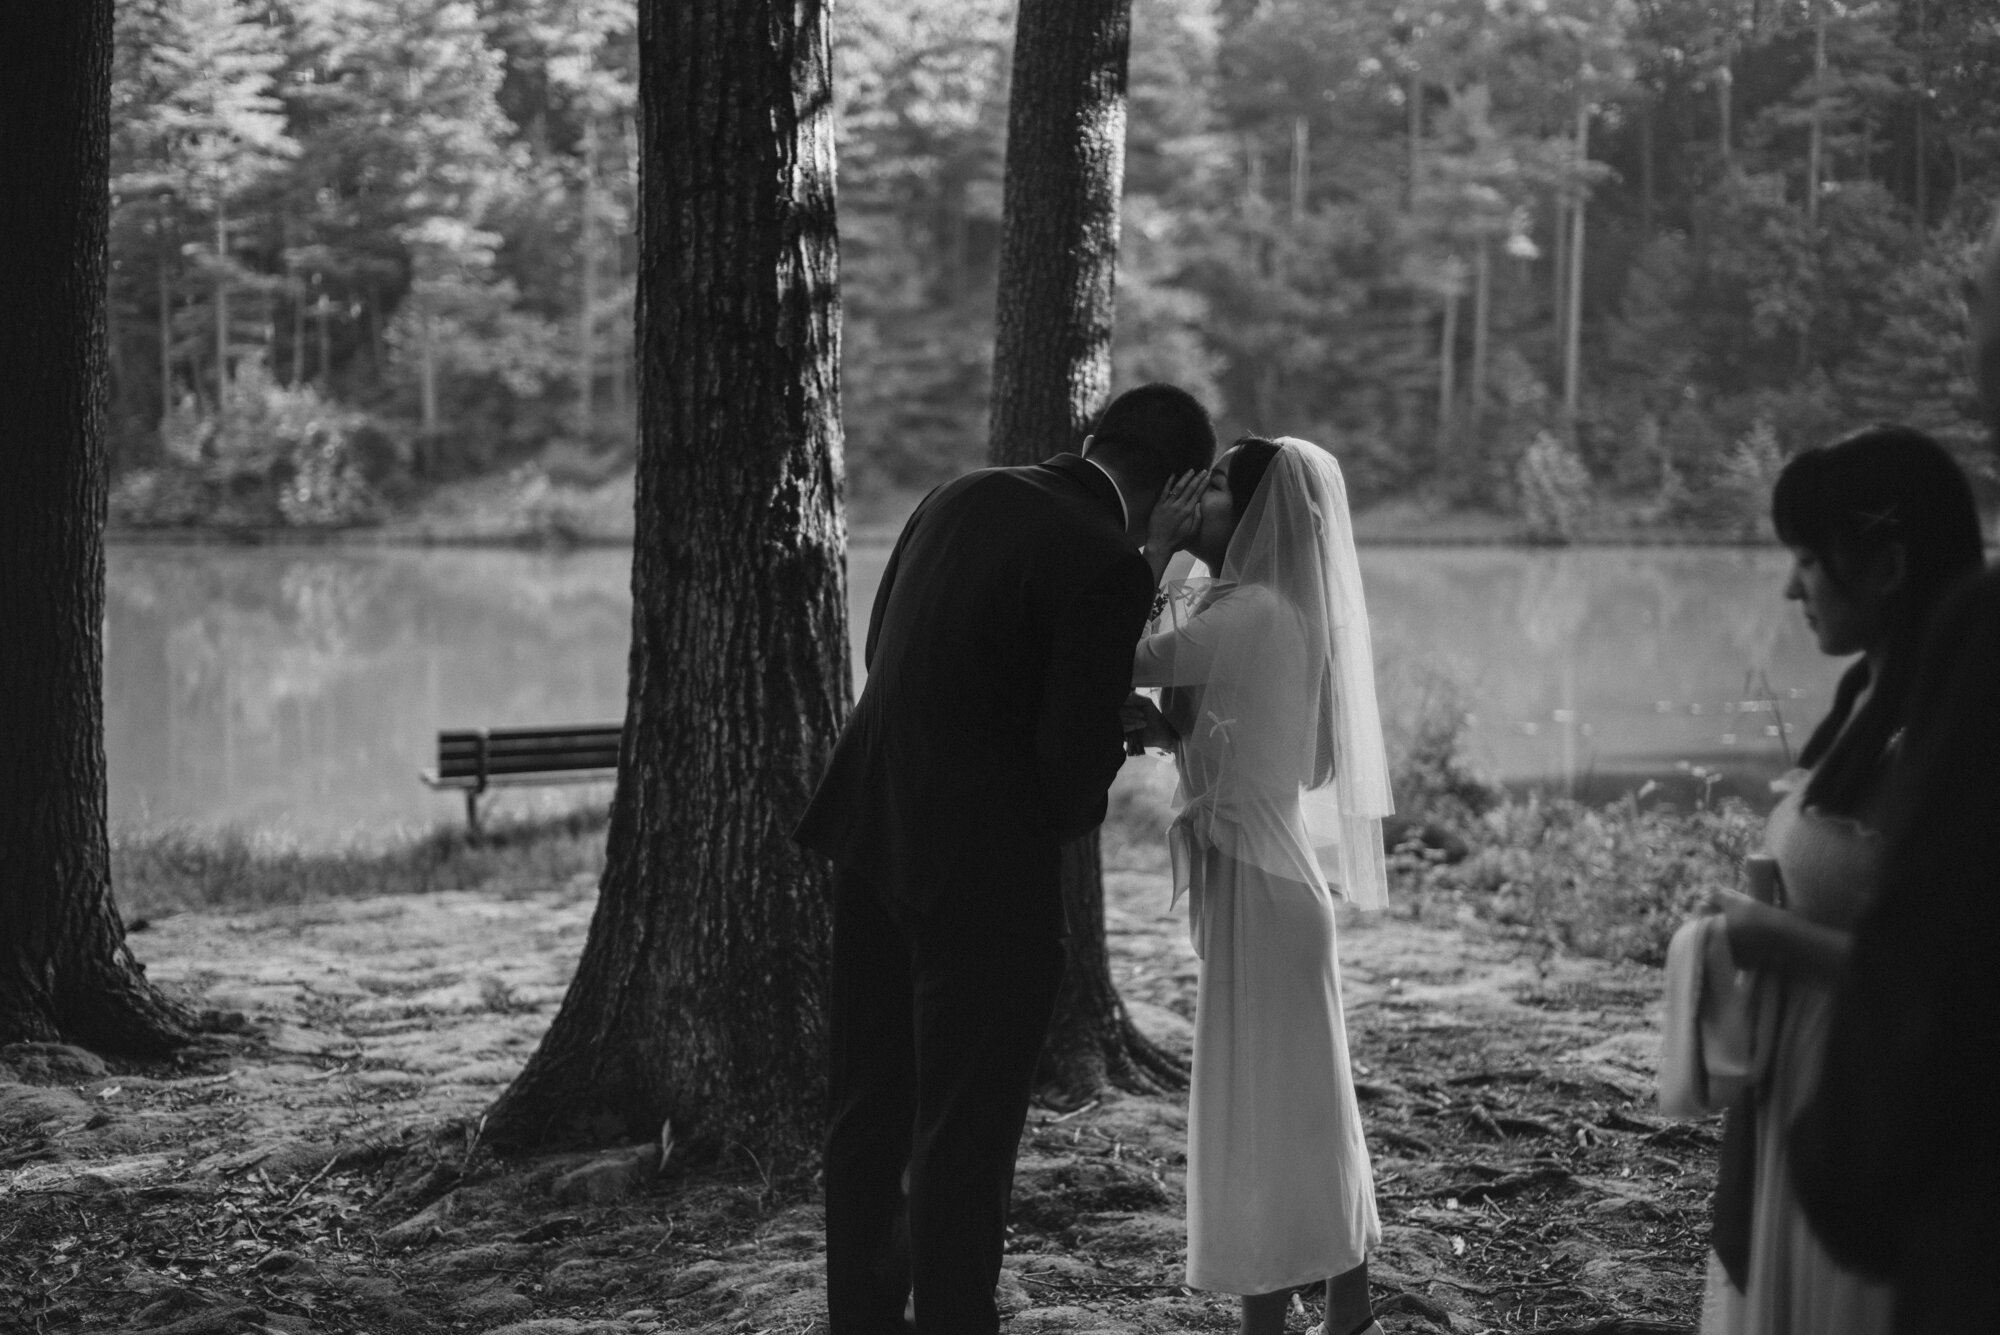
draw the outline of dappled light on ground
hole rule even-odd
[[[477,1145],[478,1116],[530,1052],[558,1005],[595,905],[592,878],[527,892],[360,898],[246,912],[190,912],[168,917],[138,937],[155,977],[244,1022],[177,1065],[111,1068],[71,1049],[17,1048],[0,1053],[0,1189],[11,1203],[0,1281],[47,1330],[507,1331],[522,1335],[700,1330],[803,1332],[824,1319],[820,1203],[810,1165],[763,1164],[741,1153],[695,1168],[636,1145],[502,1162]],[[1423,921],[1398,912],[1344,920],[1341,952],[1359,1082],[1386,1230],[1371,1276],[1390,1332],[1583,1327],[1618,1315],[1684,1322],[1695,1308],[1713,1137],[1707,1125],[1672,1125],[1650,1113],[1657,974],[1637,966],[1558,957],[1485,924]],[[1114,1096],[1077,1110],[1035,1109],[1023,1144],[1002,1298],[1009,1332],[1230,1330],[1234,1300],[1182,1288],[1184,1107],[1180,1097]],[[1184,1054],[1190,1045],[1195,963],[1158,866],[1125,857],[1107,873],[1108,923],[1115,975],[1141,1029]]]

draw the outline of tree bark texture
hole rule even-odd
[[[151,988],[127,946],[110,887],[102,705],[103,531],[106,513],[106,304],[110,79],[113,13],[111,0],[72,0],[68,3],[0,7],[0,176],[9,182],[0,204],[0,413],[0,604],[7,630],[0,638],[0,1042],[57,1039],[137,1056],[165,1052],[187,1039],[191,1016]]]
[[[1078,445],[1109,393],[1131,0],[1022,0],[1018,13],[1008,126],[989,454],[995,464],[1027,464]],[[1186,1078],[1179,1062],[1138,1034],[1112,984],[1104,930],[1103,880],[1098,836],[1093,832],[1064,849],[1062,890],[1071,932],[1069,962],[1042,1057],[1041,1084],[1057,1098],[1079,1102],[1109,1083],[1128,1089],[1174,1087]]]
[[[688,0],[639,9],[642,172],[638,290],[641,421],[627,718],[599,901],[576,977],[543,1044],[488,1116],[487,1139],[503,1146],[655,1135],[670,1121],[676,1143],[709,1154],[740,1146],[767,1164],[817,1152],[824,1109],[824,1003],[830,939],[829,881],[819,861],[789,839],[849,710],[838,386],[837,250],[828,12],[821,0]]]
[[[989,450],[996,462],[1034,461],[1075,446],[1108,396],[1124,148],[1130,0],[1025,0],[1019,5],[1008,122]]]

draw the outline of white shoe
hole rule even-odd
[[[1368,1325],[1356,1331],[1353,1335],[1386,1335],[1379,1322],[1372,1319]],[[1325,1323],[1321,1322],[1309,1328],[1305,1335],[1326,1335]]]

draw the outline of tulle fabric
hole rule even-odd
[[[1138,681],[1163,686],[1161,708],[1180,737],[1181,781],[1169,842],[1173,852],[1176,896],[1187,889],[1200,849],[1210,848],[1290,881],[1327,886],[1363,909],[1381,908],[1388,895],[1380,821],[1394,810],[1374,679],[1372,644],[1344,480],[1334,457],[1308,441],[1286,437],[1239,521],[1220,570],[1170,585],[1165,605],[1141,648]]]

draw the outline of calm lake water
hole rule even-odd
[[[629,637],[629,551],[604,549],[561,555],[494,550],[113,547],[109,554],[105,687],[111,821],[118,827],[176,825],[272,832],[312,843],[378,835],[461,817],[461,800],[419,785],[439,728],[621,719]],[[1476,759],[1498,778],[1603,794],[1650,778],[1690,795],[1705,769],[1725,774],[1724,785],[1754,794],[1825,709],[1840,664],[1818,655],[1796,609],[1779,596],[1787,559],[1779,550],[1577,550],[1367,548],[1362,557],[1388,713],[1455,691],[1472,717]],[[887,547],[857,547],[850,557],[858,646]],[[503,792],[498,808],[513,811],[576,800],[559,789]]]

